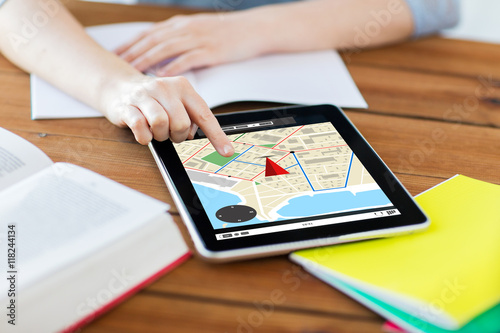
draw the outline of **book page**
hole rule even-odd
[[[1,191],[21,180],[39,171],[53,163],[48,156],[35,146],[29,142],[13,133],[2,128],[0,128],[0,191]]]
[[[40,279],[44,276],[73,262],[77,261],[106,246],[123,236],[132,232],[168,209],[168,205],[124,186],[86,169],[71,164],[57,163],[0,193],[0,242],[6,239],[8,227],[13,225],[16,232],[18,251],[16,267],[22,274],[19,284],[20,289]],[[6,262],[2,261],[1,265],[6,272]]]
[[[209,68],[194,71],[198,86],[198,92],[206,101],[210,108],[235,101],[264,101],[306,105],[321,104],[332,104],[342,107],[366,108],[367,105],[349,73],[341,58],[336,51],[328,50],[324,51],[268,55],[243,61],[225,64]]]

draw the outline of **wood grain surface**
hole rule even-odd
[[[343,57],[355,81],[369,105],[369,109],[346,109],[348,116],[409,191],[415,195],[458,173],[494,183],[500,184],[500,47],[496,45],[443,39],[437,36],[379,49],[360,52],[344,52]],[[298,332],[304,333],[335,332],[381,332],[382,318],[307,273],[283,256],[221,265],[207,264],[195,257],[84,328],[83,332]],[[80,165],[172,205],[171,212],[191,247],[191,242],[147,147],[137,144],[129,130],[115,127],[104,118],[61,120],[31,120],[29,76],[0,55],[0,126],[25,138],[40,148],[55,161],[63,161]],[[193,12],[184,9],[117,5],[64,1],[66,5],[84,25],[134,21],[158,21],[174,15]],[[266,107],[270,103],[236,103],[213,110],[219,112]]]

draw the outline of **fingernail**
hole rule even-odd
[[[168,65],[163,67],[158,71],[160,73],[162,77],[166,77],[175,76],[174,73],[171,72],[171,66]]]
[[[164,70],[159,70],[156,72],[157,76],[162,77],[166,77],[168,76],[168,72],[167,72]]]
[[[133,60],[135,61],[130,62],[130,65],[138,70],[140,70],[141,71],[147,69],[145,68],[140,68],[143,67],[137,60]]]
[[[223,150],[225,155],[227,155],[231,154],[232,156],[233,151],[233,147],[229,144],[230,145],[225,145]]]

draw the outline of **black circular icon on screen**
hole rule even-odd
[[[232,206],[227,206],[220,209],[216,213],[216,217],[220,220],[226,222],[235,223],[239,223],[248,221],[254,218],[257,214],[255,209],[251,207],[243,205],[230,205]]]

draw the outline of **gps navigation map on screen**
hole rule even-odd
[[[356,219],[369,218],[399,214],[390,201],[330,122],[315,124],[289,127],[228,135],[234,146],[235,154],[227,158],[218,154],[207,139],[188,140],[174,145],[176,150],[214,229],[219,240],[349,221],[349,216],[357,212]],[[310,216],[325,216],[326,220],[317,219],[309,223],[292,221]]]

